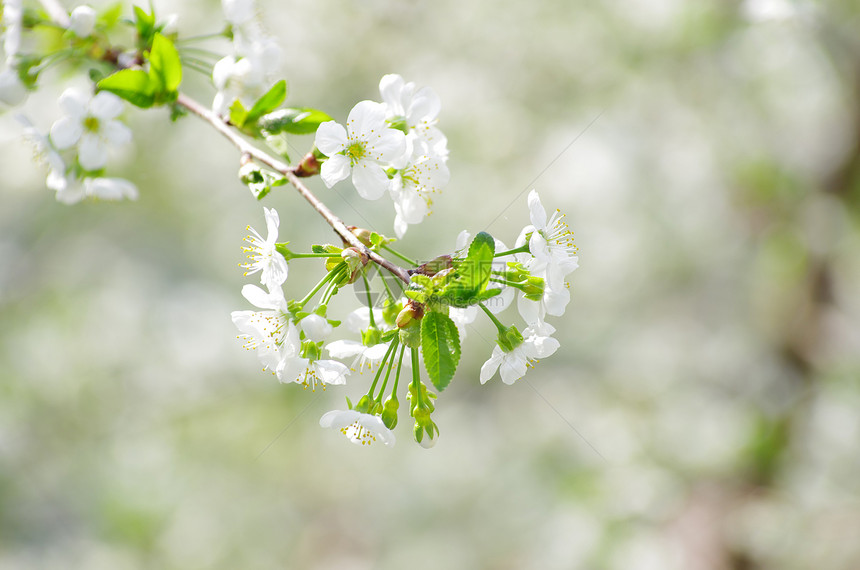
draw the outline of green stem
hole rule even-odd
[[[478,303],[479,306],[491,320],[495,325],[500,333],[504,333],[507,329],[496,317],[483,303]]]
[[[512,254],[519,253],[530,253],[528,242],[525,243],[525,244],[517,248],[512,249],[502,252],[494,254],[494,257],[499,257]]]
[[[376,399],[378,402],[382,402],[382,397],[385,392],[391,371],[394,365],[394,360],[392,357],[388,362],[387,370],[383,382],[383,384],[378,395]],[[390,343],[396,350],[396,346],[399,342],[399,338],[395,336]]]
[[[341,268],[345,266],[345,262],[337,266],[326,274],[314,287],[298,304],[302,307],[313,298],[313,297],[324,285],[334,278],[335,274],[341,270]]]
[[[388,349],[383,358],[380,364],[380,366],[369,390],[368,394],[371,400],[375,399],[373,395],[377,383],[380,376],[391,353],[396,346],[398,342],[397,336],[391,342]]]
[[[392,390],[392,395],[393,393],[395,400],[397,397],[397,390],[399,385],[399,381],[401,370],[403,358],[405,351],[405,345],[400,345],[400,353],[399,355],[397,369],[395,377],[395,381],[394,386]]]
[[[389,299],[392,303],[396,302],[396,299],[392,293],[383,275],[379,275]]]
[[[363,282],[364,282],[367,299],[367,304],[369,311],[369,318],[371,327],[376,328],[376,325],[373,312],[373,304],[371,299],[369,282],[367,278],[365,273],[362,273]]]
[[[491,277],[489,281],[492,282],[501,284],[509,286],[518,289],[522,289],[522,283],[513,282],[503,279],[493,278]]]
[[[417,262],[406,257],[397,251],[387,245],[383,244],[382,248],[392,254],[411,265],[413,268],[419,265]]]

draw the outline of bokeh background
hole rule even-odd
[[[392,71],[437,91],[443,103],[440,126],[449,137],[451,182],[423,225],[412,227],[400,246],[418,259],[449,251],[459,230],[488,231],[510,244],[527,220],[526,191],[537,188],[547,206],[564,210],[580,249],[580,269],[570,276],[572,303],[555,324],[563,348],[513,386],[478,382],[478,369],[491,351],[493,328],[482,321],[469,330],[462,367],[437,404],[440,441],[429,452],[412,443],[404,420],[394,448],[356,446],[316,424],[320,414],[362,394],[369,378],[317,393],[277,383],[238,342],[229,311],[244,308],[241,246],[246,224],[263,227],[262,208],[238,182],[236,151],[194,117],[171,124],[165,111],[126,112],[135,132],[134,149],[115,157],[112,173],[132,179],[141,189],[137,203],[56,203],[10,111],[0,117],[0,565],[9,569],[265,568],[340,569],[855,569],[860,567],[860,39],[860,5],[852,1],[811,2],[706,0],[570,1],[263,0],[259,18],[285,49],[283,74],[290,82],[289,104],[321,107],[342,122],[355,101],[377,98],[379,77]],[[333,237],[296,193],[282,189],[264,201],[280,210],[283,237],[302,249]],[[347,222],[391,232],[391,203],[362,203],[345,183],[330,191],[313,179],[310,184]],[[177,13],[182,33],[197,34],[221,29],[218,1],[154,2],[159,14]],[[58,116],[56,98],[63,86],[81,79],[56,72],[23,109],[43,130]],[[288,286],[299,297],[319,272],[293,267]],[[183,89],[207,103],[214,93],[202,76],[189,75]],[[301,151],[313,142],[307,137],[293,141]]]

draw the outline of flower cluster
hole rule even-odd
[[[46,183],[48,188],[55,191],[57,200],[67,204],[73,204],[88,198],[107,200],[136,199],[138,194],[136,186],[128,180],[101,176],[108,161],[109,149],[127,145],[131,139],[131,131],[117,119],[124,109],[122,100],[111,93],[103,92],[90,96],[75,88],[67,88],[60,97],[59,106],[65,115],[53,123],[48,136],[42,134],[23,114],[17,117],[24,127],[24,135],[34,145],[37,155],[50,167]]]
[[[428,86],[416,91],[415,83],[404,81],[400,75],[392,74],[383,77],[379,87],[383,102],[361,101],[349,113],[345,127],[334,121],[323,122],[316,132],[316,148],[328,157],[321,167],[321,177],[329,188],[351,176],[354,187],[361,197],[368,200],[377,200],[388,191],[395,207],[394,231],[399,238],[404,236],[409,224],[419,224],[430,212],[433,194],[438,192],[448,183],[450,176],[447,166],[447,140],[436,126],[440,105],[438,96]]]
[[[556,211],[549,219],[536,191],[532,189],[528,196],[531,223],[521,231],[512,254],[516,261],[507,261],[507,271],[494,271],[503,290],[502,302],[497,305],[502,310],[509,304],[503,296],[505,291],[512,293],[519,289],[517,308],[527,327],[520,333],[517,329],[500,327],[498,340],[491,356],[481,368],[480,379],[483,384],[498,370],[503,382],[510,384],[524,376],[529,366],[539,359],[552,355],[560,345],[552,336],[556,329],[545,321],[546,315],[562,316],[569,301],[568,285],[564,278],[578,267],[577,248],[574,243],[572,233],[564,220],[564,215]]]
[[[237,100],[249,106],[270,87],[275,73],[281,65],[282,51],[279,45],[265,33],[257,18],[255,3],[251,0],[222,0],[222,5],[225,16],[232,29],[233,53],[219,60],[213,68],[212,78],[217,91],[212,104],[213,111],[222,116],[227,114],[232,103]]]

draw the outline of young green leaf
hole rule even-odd
[[[493,237],[489,234],[485,232],[479,232],[470,245],[467,257],[461,269],[461,275],[465,280],[465,285],[470,288],[476,293],[482,291],[486,286],[489,281],[491,275],[493,258],[495,250],[495,242]]]
[[[447,387],[454,375],[460,358],[460,346],[458,329],[451,319],[446,315],[440,312],[430,312],[425,314],[421,322],[421,346],[427,372],[433,384],[440,392]]]
[[[244,127],[248,116],[248,112],[240,101],[238,99],[234,100],[229,109],[229,114],[230,122],[235,126],[240,129]]]
[[[150,65],[150,74],[157,87],[156,93],[166,95],[165,100],[173,100],[172,95],[177,91],[182,79],[182,69],[179,55],[173,43],[160,33],[156,33],[153,38],[149,59]]]
[[[155,92],[150,76],[142,70],[126,69],[117,72],[103,79],[97,83],[97,89],[111,92],[136,106],[143,108],[149,108],[154,104]]]
[[[261,117],[259,123],[260,127],[270,134],[275,134],[283,132],[294,134],[310,134],[315,133],[320,124],[334,119],[322,111],[310,108],[287,108],[275,111]]]
[[[286,97],[287,90],[286,81],[282,80],[276,83],[273,87],[257,100],[247,114],[246,123],[256,123],[258,119],[264,115],[273,111],[282,104]]]

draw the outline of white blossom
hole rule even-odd
[[[294,382],[315,390],[316,384],[329,385],[340,385],[345,384],[349,369],[342,363],[332,360],[309,359],[301,356],[298,351],[294,354],[286,354],[275,373],[281,382]]]
[[[82,5],[77,7],[71,12],[69,30],[80,38],[86,38],[90,36],[94,30],[96,18],[96,12],[90,6]]]
[[[393,446],[395,442],[395,434],[386,427],[379,416],[359,412],[355,410],[333,410],[324,414],[320,420],[320,427],[338,429],[351,441],[356,444],[369,445],[378,440],[388,446]]]
[[[536,191],[532,190],[528,196],[531,224],[524,228],[515,244],[518,248],[528,242],[530,255],[520,253],[518,258],[531,273],[545,280],[545,290],[542,302],[543,309],[550,315],[561,316],[569,300],[569,294],[564,278],[578,267],[577,249],[573,241],[572,233],[564,220],[565,215],[556,210],[549,219]]]
[[[450,181],[450,173],[443,159],[425,154],[418,157],[396,173],[390,182],[389,191],[395,206],[395,214],[394,227],[397,237],[402,238],[405,234],[409,224],[419,224],[429,213],[432,202],[431,195],[440,191]]]
[[[370,369],[381,362],[389,347],[389,343],[377,343],[369,346],[354,340],[346,339],[331,342],[325,347],[331,357],[345,360],[352,359],[350,369],[361,373],[366,365]],[[365,306],[352,311],[344,320],[344,326],[353,333],[360,334],[370,328],[370,309]],[[383,321],[382,312],[376,308],[373,312],[375,324]]]
[[[263,311],[235,311],[231,313],[232,321],[240,332],[239,338],[244,340],[244,347],[248,350],[255,350],[260,361],[268,371],[277,374],[285,357],[294,355],[298,352],[300,345],[299,332],[289,318],[287,304],[281,288],[277,287],[267,292],[254,285],[245,285],[242,290],[242,294],[252,304]]]
[[[251,226],[246,227],[250,234],[244,239],[249,245],[243,248],[251,262],[242,266],[247,269],[246,276],[260,271],[260,283],[271,289],[279,287],[286,281],[288,274],[288,265],[286,260],[276,249],[279,227],[279,214],[274,208],[263,208],[267,227],[267,235],[265,239]]]
[[[127,144],[131,138],[131,131],[123,124],[115,119],[123,110],[122,100],[114,94],[103,91],[90,98],[80,91],[70,87],[64,91],[59,100],[59,105],[66,115],[55,122],[51,128],[50,136],[56,149],[65,149],[77,146],[78,160],[82,168],[89,171],[98,170],[104,167],[107,161],[107,148]]]
[[[444,160],[447,159],[447,140],[440,130],[436,127],[437,117],[441,108],[441,104],[438,96],[429,86],[417,90],[414,82],[405,82],[401,76],[396,74],[387,74],[380,80],[379,88],[386,110],[386,118],[392,121],[404,121],[409,134],[416,146],[425,147],[421,150]]]
[[[219,60],[213,68],[213,82],[217,90],[212,106],[214,112],[222,116],[227,114],[232,103],[238,99],[246,106],[250,106],[271,87],[282,60],[282,51],[279,45],[265,33],[256,18],[256,10],[253,0],[223,0],[222,5],[226,19],[233,25],[233,53]]]
[[[526,328],[523,332],[523,342],[510,351],[506,352],[497,344],[494,348],[492,355],[483,365],[480,372],[480,380],[482,384],[494,376],[496,371],[499,371],[502,381],[507,384],[512,384],[524,375],[533,362],[540,358],[544,358],[553,354],[559,347],[558,341],[550,336],[556,331],[549,323],[538,322]]]
[[[361,101],[349,113],[346,128],[334,121],[323,122],[318,128],[315,141],[317,148],[329,158],[322,164],[320,175],[326,185],[330,188],[338,182],[347,178],[352,171],[352,182],[361,197],[370,200],[378,199],[384,194],[389,185],[389,180],[385,170],[391,163],[400,159],[406,150],[405,135],[400,131],[386,127],[385,121],[385,109],[381,104],[370,101]]]

